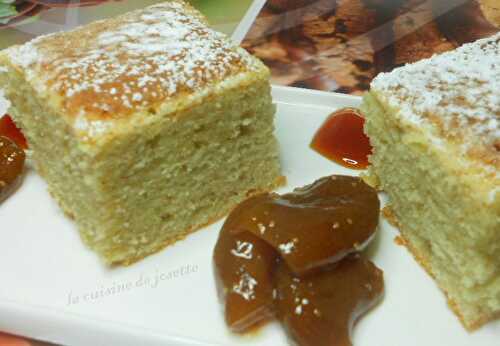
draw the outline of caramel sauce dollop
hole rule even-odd
[[[255,329],[276,317],[280,320],[291,338],[300,345],[322,345],[349,346],[352,327],[357,319],[379,301],[383,293],[383,273],[370,261],[361,257],[360,253],[374,237],[379,218],[380,204],[376,191],[357,177],[345,176],[333,176],[320,179],[312,184],[281,196],[273,193],[262,194],[248,199],[235,208],[222,227],[214,252],[214,264],[219,297],[224,304],[226,323],[233,332],[244,333]]]

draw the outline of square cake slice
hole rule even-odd
[[[489,38],[465,45],[458,49],[378,76],[372,83],[370,92],[366,94],[362,108],[366,118],[365,130],[375,150],[370,158],[372,173],[378,178],[381,189],[387,192],[390,202],[390,210],[409,249],[446,294],[450,305],[468,330],[472,330],[499,316],[500,308],[500,33]]]
[[[249,194],[271,189],[285,182],[280,173],[278,146],[273,133],[275,108],[270,95],[269,72],[261,62],[233,44],[223,35],[208,28],[205,18],[184,1],[173,0],[107,20],[99,21],[65,33],[52,34],[0,52],[0,86],[13,105],[9,111],[27,137],[38,172],[46,179],[51,193],[66,213],[76,221],[84,242],[109,264],[129,264],[157,251],[226,214]]]

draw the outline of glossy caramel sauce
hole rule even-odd
[[[233,332],[245,333],[277,316],[292,339],[300,345],[328,345],[317,340],[329,340],[329,345],[349,346],[350,331],[355,320],[378,300],[383,290],[382,272],[367,260],[361,259],[358,254],[373,237],[378,221],[380,206],[376,192],[357,177],[333,176],[320,179],[314,183],[281,196],[277,194],[263,194],[249,199],[239,205],[230,215],[224,224],[214,251],[214,264],[219,297],[224,304],[226,323]],[[299,293],[305,297],[297,297],[294,293]],[[306,308],[316,307],[310,311]]]
[[[247,232],[232,236],[228,227],[223,227],[214,251],[214,260],[215,270],[218,274],[216,282],[220,300],[225,301],[225,320],[230,330],[236,333],[241,333],[249,331],[254,327],[273,318],[274,314],[273,291],[274,287],[272,277],[277,257],[275,251],[263,241]]]
[[[12,120],[9,115],[5,115],[0,118],[0,135],[8,138],[15,142],[19,147],[23,149],[27,149],[27,143],[25,138],[21,131],[18,129]]]
[[[25,161],[25,152],[14,142],[6,137],[0,136],[0,202],[4,200],[15,188],[21,180]]]
[[[364,119],[358,109],[351,108],[345,108],[331,114],[315,135],[311,143],[311,148],[327,158],[345,167],[355,169],[364,169],[369,165],[368,158],[372,150],[368,137],[363,133]]]
[[[277,315],[287,331],[296,341],[299,346],[348,346],[352,345],[350,338],[354,324],[359,317],[375,305],[381,298],[384,290],[383,273],[371,262],[355,254],[345,258],[335,265],[326,266],[320,273],[302,278],[296,276],[290,272],[286,265],[279,265],[276,275],[278,296],[277,303]]]
[[[246,200],[233,212],[233,216],[227,220],[225,227],[230,228],[232,233],[249,232],[265,241],[276,250],[294,273],[301,275],[320,266],[337,261],[350,253],[362,250],[372,238],[378,225],[380,204],[376,191],[358,178],[349,176],[332,176],[320,179],[312,184],[296,190],[292,193],[281,196],[274,194],[263,194]]]

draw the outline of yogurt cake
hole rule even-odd
[[[66,213],[77,222],[83,241],[109,264],[129,264],[159,250],[224,215],[250,194],[271,189],[285,182],[280,172],[277,142],[273,134],[274,106],[271,99],[268,70],[261,62],[233,44],[223,35],[208,28],[206,18],[184,1],[173,0],[107,20],[96,22],[70,32],[47,35],[0,52],[0,83],[12,105],[9,112],[26,135],[38,171],[47,181],[51,193]]]
[[[366,116],[365,130],[375,150],[370,158],[372,172],[378,179],[381,187],[389,196],[390,210],[409,249],[447,295],[450,306],[460,318],[466,328],[472,330],[497,317],[500,313],[500,74],[500,33],[489,38],[465,45],[453,51],[397,69],[391,73],[379,75],[372,83],[370,92],[365,95],[362,109]]]

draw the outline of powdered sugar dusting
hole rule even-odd
[[[234,256],[246,259],[252,259],[253,255],[252,251],[253,249],[253,244],[248,242],[240,241],[238,240],[236,243],[236,248],[231,250],[231,254],[235,255]]]
[[[74,122],[74,126],[75,130],[80,132],[84,138],[86,136],[90,138],[99,136],[104,134],[110,130],[113,126],[113,124],[110,120],[106,121],[95,119],[87,119],[84,115],[79,115]]]
[[[384,98],[390,107],[401,108],[400,116],[419,126],[434,125],[440,137],[449,139],[461,146],[461,152],[481,158],[487,165],[499,167],[500,137],[500,33],[489,38],[465,45],[458,49],[417,63],[405,66],[390,73],[381,74],[372,82],[372,89]]]
[[[233,286],[233,292],[243,297],[247,301],[255,299],[255,289],[258,283],[257,282],[251,275],[247,273],[243,273],[240,278],[239,282]]]
[[[9,52],[13,62],[33,73],[54,91],[62,96],[63,107],[66,113],[75,115],[84,114],[103,119],[127,115],[139,109],[146,109],[180,93],[189,93],[229,76],[254,67],[253,61],[238,49],[223,35],[208,28],[199,14],[181,0],[173,0],[124,15],[113,20],[97,22],[70,32],[41,37]]]
[[[8,54],[15,63],[19,66],[23,68],[28,68],[40,61],[41,61],[42,57],[37,49],[36,44],[44,39],[52,38],[52,35],[45,36],[40,36],[26,44],[21,46],[15,46],[12,48],[6,50]]]
[[[500,190],[500,187],[496,187],[489,192],[488,197],[488,202],[489,204],[493,204],[495,202],[496,198],[497,195]]]
[[[280,250],[282,254],[286,255],[292,253],[292,252],[295,248],[295,244],[294,241],[289,241],[291,242],[284,243],[279,245],[279,250]]]
[[[11,104],[9,100],[5,97],[4,92],[1,88],[0,90],[0,116],[5,115],[3,114],[7,113],[8,109],[9,108]]]

